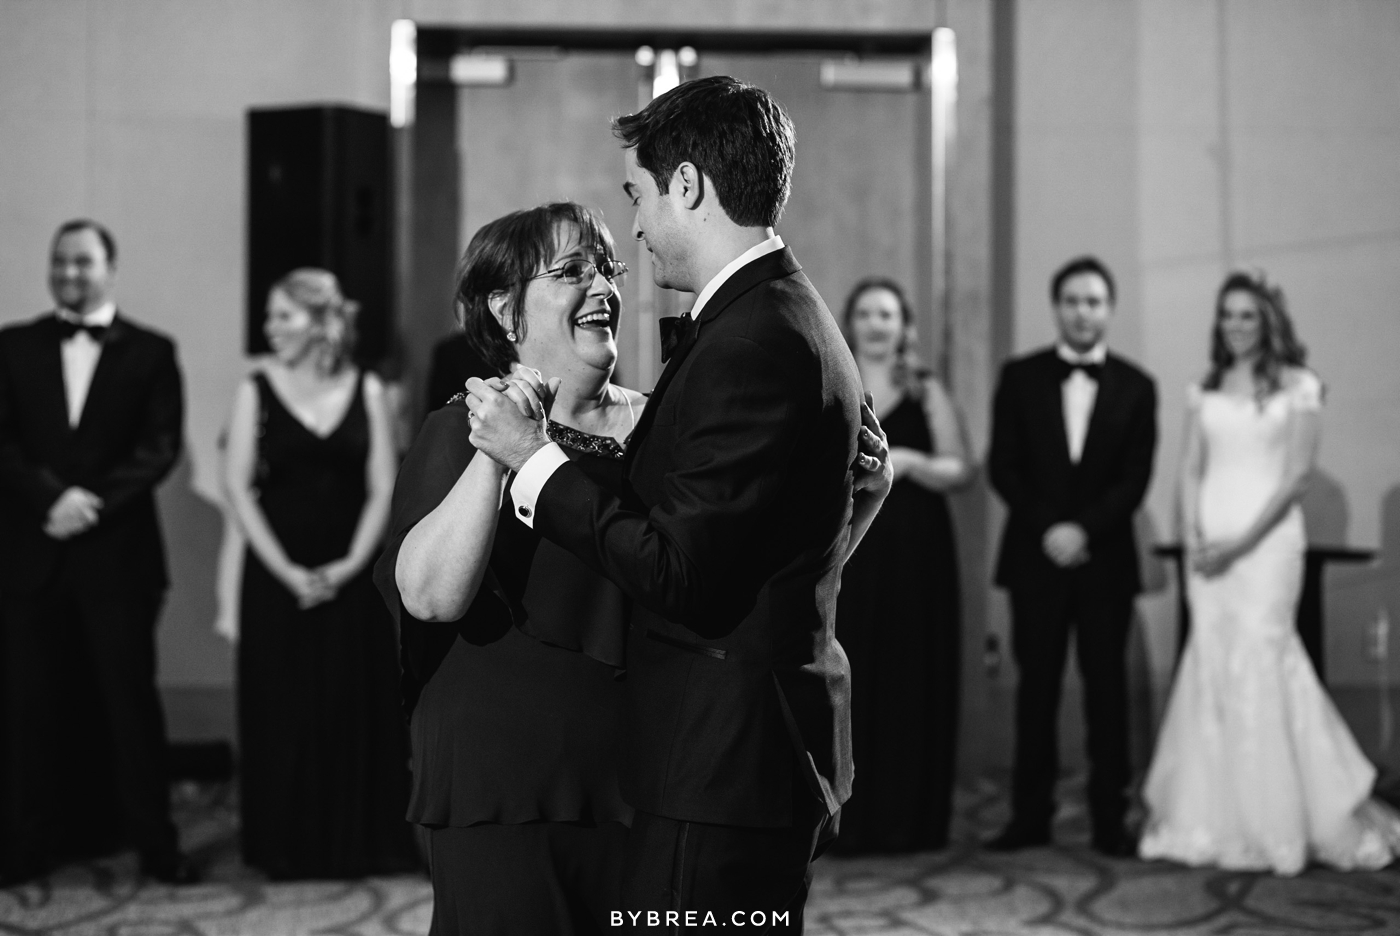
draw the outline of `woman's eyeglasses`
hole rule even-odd
[[[614,282],[628,271],[626,264],[618,260],[607,258],[596,262],[580,258],[575,258],[564,262],[561,266],[527,278],[527,280],[552,276],[570,285],[581,285],[590,284],[599,272],[610,282]]]

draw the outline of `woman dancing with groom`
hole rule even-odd
[[[658,930],[683,919],[744,917],[751,930],[800,932],[812,860],[832,837],[838,808],[850,793],[849,673],[832,627],[841,568],[891,485],[886,447],[837,324],[773,228],[788,196],[793,162],[793,128],[777,102],[758,89],[722,76],[684,84],[614,125],[625,149],[626,190],[637,211],[632,234],[652,252],[657,285],[698,293],[691,315],[664,328],[665,368],[650,398],[610,384],[620,303],[614,282],[625,270],[601,221],[575,204],[551,205],[501,218],[476,233],[458,272],[458,308],[472,343],[509,379],[469,380],[467,394],[431,417],[398,478],[391,540],[376,577],[400,620],[413,723],[414,791],[410,817],[430,829],[435,902],[433,932],[569,933],[626,927]]]

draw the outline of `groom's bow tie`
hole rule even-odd
[[[696,330],[696,321],[689,316],[676,316],[659,318],[659,324],[661,340],[661,360],[664,365],[681,345],[692,338]]]
[[[77,322],[66,319],[59,319],[59,326],[63,340],[72,339],[79,331],[86,332],[94,341],[101,342],[108,330],[108,326]]]
[[[1068,361],[1062,358],[1057,358],[1057,362],[1061,381],[1067,380],[1076,370],[1081,371],[1087,376],[1097,382],[1101,379],[1104,364],[1087,361]]]

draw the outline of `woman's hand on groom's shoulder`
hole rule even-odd
[[[858,433],[858,453],[853,465],[854,475],[854,491],[882,501],[891,489],[894,479],[894,473],[887,437],[873,409],[873,397],[867,392],[861,405],[862,426]]]

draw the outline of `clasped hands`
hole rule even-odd
[[[1214,578],[1226,572],[1232,564],[1249,550],[1249,546],[1244,539],[1204,541],[1198,540],[1194,543],[1188,543],[1186,551],[1188,564],[1194,571],[1207,578]]]
[[[472,428],[470,439],[473,446],[507,469],[518,471],[532,455],[548,443],[545,420],[560,385],[559,378],[546,379],[536,370],[516,363],[508,377],[485,379],[472,377],[466,382],[467,402]],[[866,392],[861,408],[862,426],[858,434],[859,451],[854,464],[854,488],[857,493],[883,501],[893,483],[893,471],[887,438],[874,413],[872,395]]]
[[[1087,562],[1089,558],[1087,534],[1080,525],[1069,522],[1061,522],[1049,528],[1043,538],[1042,547],[1046,555],[1057,565],[1063,568],[1072,568]],[[1223,574],[1238,558],[1248,551],[1248,544],[1242,539],[1222,541],[1188,543],[1187,554],[1189,565],[1195,571],[1208,578]]]
[[[1052,525],[1045,533],[1042,539],[1042,549],[1045,554],[1055,565],[1065,569],[1075,568],[1089,561],[1088,534],[1081,525],[1066,521]]]
[[[308,568],[291,563],[278,575],[297,600],[298,606],[303,611],[334,599],[340,590],[355,574],[357,570],[349,559],[345,557],[315,568]]]
[[[550,441],[546,431],[546,418],[561,382],[559,378],[544,379],[538,371],[516,363],[509,376],[486,379],[472,377],[466,383],[472,445],[504,468],[518,472],[528,459]]]
[[[102,498],[81,487],[74,486],[66,489],[50,506],[43,531],[53,539],[66,540],[84,532],[96,525],[104,502]]]

